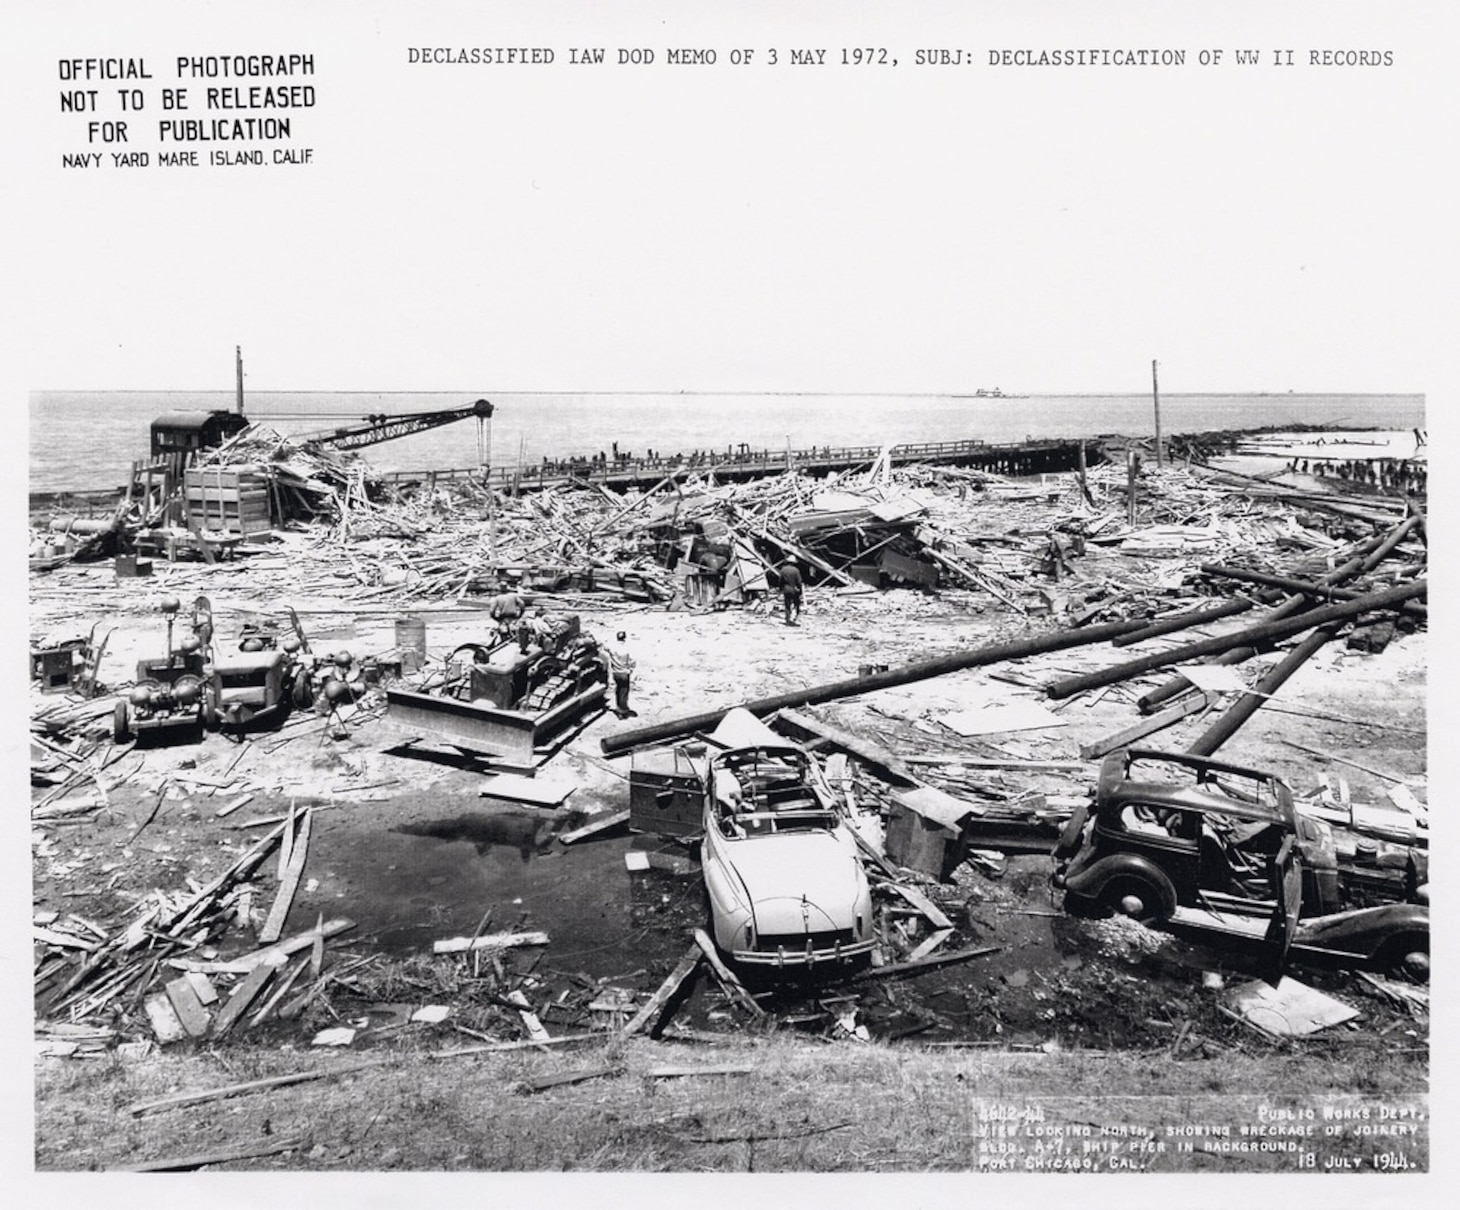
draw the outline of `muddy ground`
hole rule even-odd
[[[554,835],[594,814],[627,807],[629,758],[604,759],[598,741],[624,724],[608,712],[589,720],[538,773],[576,785],[561,810],[483,798],[483,767],[448,748],[416,744],[378,710],[366,709],[337,732],[307,714],[241,742],[213,733],[197,744],[106,753],[107,772],[125,777],[96,816],[33,831],[33,909],[82,916],[108,933],[127,924],[138,901],[155,888],[182,890],[217,876],[261,834],[250,824],[306,802],[316,807],[307,868],[285,934],[343,915],[356,925],[330,945],[333,955],[381,954],[400,961],[429,954],[433,939],[523,927],[549,933],[547,951],[516,951],[505,960],[554,986],[617,986],[648,993],[676,963],[705,917],[700,879],[684,847],[622,832],[564,847]],[[766,1002],[794,1025],[835,1035],[835,1019],[882,1039],[1038,1048],[1143,1049],[1164,1038],[1200,1048],[1203,1036],[1230,1026],[1216,1013],[1214,987],[1252,977],[1243,960],[1187,946],[1128,922],[1067,919],[1050,893],[1047,857],[965,864],[950,883],[926,888],[959,929],[946,947],[997,946],[999,952],[916,979],[851,990],[835,982],[778,989]],[[812,588],[798,627],[764,606],[691,613],[637,605],[583,609],[583,625],[606,638],[623,628],[639,663],[633,700],[640,725],[853,675],[865,664],[894,665],[1044,630],[1049,617],[1019,617],[986,595],[896,590],[850,594]],[[1382,802],[1387,780],[1299,749],[1294,743],[1416,781],[1425,775],[1425,634],[1405,635],[1377,656],[1326,647],[1219,753],[1223,758],[1279,771],[1302,796],[1325,774],[1359,802]],[[953,674],[813,709],[818,716],[905,755],[1075,761],[1081,745],[1135,722],[1134,699],[1162,673],[1055,705],[1062,726],[965,740],[937,722],[938,716],[977,705],[1044,700],[1038,688],[1049,680],[1155,650],[1161,639],[1120,651],[1105,645]],[[163,627],[154,604],[167,591],[211,596],[221,643],[245,620],[281,606],[247,576],[246,564],[216,570],[158,563],[152,583],[118,582],[107,565],[69,573],[86,591],[39,603],[32,633],[83,632],[102,610],[114,627],[101,678],[122,683],[140,657],[161,652]],[[377,605],[371,614],[318,598],[292,601],[317,647],[370,655],[396,646],[396,616],[423,617],[432,657],[488,633],[480,610]],[[1422,1047],[1424,1032],[1347,973],[1294,972],[1361,1009],[1360,1028]],[[1156,577],[1170,566],[1094,553],[1053,590],[1055,612],[1099,592],[1105,576]],[[1091,776],[1007,771],[987,776],[997,793],[1085,794]],[[702,979],[675,1024],[733,1031],[739,1022],[716,988]],[[629,872],[623,859],[630,848],[663,848],[678,871]],[[1154,737],[1155,746],[1181,749],[1209,722],[1195,717]],[[253,921],[260,923],[275,889],[271,862],[260,880]],[[271,1030],[270,1038],[303,1042],[317,1019]],[[239,928],[218,947],[226,953],[254,948],[254,936]],[[246,793],[252,800],[220,819],[218,810]]]

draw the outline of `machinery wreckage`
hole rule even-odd
[[[524,797],[562,820],[548,833],[564,846],[628,830],[664,840],[649,868],[701,871],[706,892],[695,943],[657,991],[614,1018],[622,1030],[665,1029],[681,987],[703,963],[733,1004],[760,1019],[764,994],[751,993],[767,972],[857,985],[976,959],[993,945],[953,946],[967,932],[938,905],[939,888],[1013,857],[1044,860],[1046,882],[1073,916],[1124,916],[1251,960],[1251,969],[1272,981],[1292,967],[1337,966],[1407,983],[1428,979],[1428,828],[1423,807],[1402,782],[1392,809],[1360,805],[1327,792],[1299,800],[1279,773],[1256,772],[1212,756],[1323,645],[1346,636],[1355,652],[1425,625],[1425,519],[1414,504],[1291,491],[1187,466],[1122,478],[1099,468],[1032,486],[954,467],[916,466],[839,476],[832,496],[794,474],[718,485],[710,475],[623,498],[583,486],[514,497],[457,484],[383,503],[355,467],[271,438],[270,534],[287,543],[292,528],[315,542],[312,567],[290,561],[277,592],[308,589],[322,559],[348,563],[341,612],[366,601],[425,602],[446,596],[465,612],[488,604],[487,592],[520,591],[532,605],[519,626],[495,630],[432,657],[423,628],[397,625],[398,645],[363,656],[315,649],[295,612],[247,616],[223,643],[207,595],[185,614],[179,594],[155,601],[167,624],[163,655],[141,658],[129,685],[102,679],[108,636],[32,643],[34,820],[41,829],[66,816],[65,797],[90,784],[106,802],[107,769],[127,744],[177,749],[284,734],[303,717],[330,735],[366,738],[380,725],[406,755],[423,740],[463,754],[500,779],[549,772],[607,709],[605,653],[582,614],[609,607],[755,608],[776,590],[775,560],[790,553],[825,594],[899,586],[976,596],[1021,623],[1015,637],[611,731],[599,741],[603,759],[629,758],[626,796],[568,827],[560,802]],[[38,923],[38,1015],[76,1027],[125,1021],[139,1004],[160,1040],[220,1036],[317,1003],[331,984],[322,946],[350,923],[322,918],[286,941],[281,932],[307,855],[310,809],[294,810],[215,883],[181,900],[160,893],[116,932]],[[1085,746],[1078,761],[900,755],[805,709],[980,667],[1002,669],[1054,703],[1163,675],[1140,694],[1139,718]],[[263,930],[237,909],[266,856],[281,847],[279,896]],[[484,932],[443,953],[461,953],[479,975],[481,956],[547,944],[546,934]],[[227,561],[169,562],[170,581],[268,557],[268,537],[242,532]],[[1152,581],[1136,573],[1082,574],[1085,553],[1180,562]],[[155,524],[111,526],[119,543],[187,557],[188,542],[164,543]],[[180,984],[193,976],[238,976],[231,997],[200,1010]],[[1220,679],[1229,668],[1297,641],[1254,685]],[[1152,735],[1192,720],[1207,722],[1183,753],[1144,747]],[[155,523],[172,505],[160,496],[129,493],[131,516]],[[1101,644],[1144,654],[1070,673]],[[247,430],[220,439],[237,457],[258,453]],[[221,953],[250,931],[263,948],[230,958]],[[406,574],[382,570],[398,541]],[[979,768],[1002,770],[997,787],[979,783]],[[98,707],[111,715],[110,734],[97,732]]]

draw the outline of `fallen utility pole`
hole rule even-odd
[[[1061,679],[1046,686],[1046,695],[1058,700],[1088,689],[1097,688],[1165,667],[1195,660],[1240,646],[1276,641],[1329,623],[1347,621],[1365,613],[1394,608],[1403,602],[1424,595],[1427,590],[1427,581],[1422,581],[1368,595],[1359,599],[1318,609],[1273,623],[1266,623],[1140,658],[1096,672]]]
[[[1339,628],[1335,625],[1321,627],[1308,636],[1258,682],[1252,690],[1242,696],[1189,747],[1188,752],[1200,756],[1211,756],[1233,735],[1304,662],[1333,637]]]
[[[1143,629],[1117,636],[1111,640],[1113,646],[1122,647],[1138,643],[1144,640],[1187,628],[1194,627],[1251,609],[1256,602],[1246,597],[1236,597],[1214,607],[1184,612],[1153,621]]]
[[[1413,515],[1398,523],[1387,535],[1376,535],[1360,544],[1345,562],[1314,583],[1327,587],[1340,584],[1371,571],[1386,559],[1412,529],[1421,523],[1422,517]],[[1177,676],[1138,700],[1138,707],[1142,713],[1147,713],[1193,686],[1185,676]],[[1264,621],[1275,622],[1290,615],[1309,604],[1309,598],[1301,593],[1291,595],[1269,612]],[[1257,647],[1246,647],[1223,654],[1206,662],[1222,665],[1241,663],[1256,653]]]
[[[1200,569],[1203,574],[1221,578],[1286,589],[1290,592],[1325,601],[1355,600],[1364,594],[1356,590],[1340,588],[1333,585],[1217,564],[1202,564]],[[1427,607],[1417,602],[1407,602],[1400,611],[1427,618]],[[1122,646],[1132,638],[1123,636],[1112,645]]]
[[[1036,637],[987,646],[909,664],[883,672],[805,688],[746,703],[735,703],[715,710],[614,733],[603,738],[600,746],[606,756],[616,756],[633,748],[664,741],[699,731],[709,731],[737,704],[759,717],[780,710],[835,700],[934,677],[950,672],[1101,642],[1148,625],[1144,620],[1115,622],[1072,630],[1053,631]]]

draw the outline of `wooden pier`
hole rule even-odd
[[[745,444],[723,450],[682,454],[592,459],[545,460],[539,465],[492,467],[487,480],[500,490],[512,492],[534,491],[574,483],[589,483],[620,490],[653,486],[672,475],[713,473],[719,481],[741,481],[797,470],[810,475],[827,475],[871,466],[883,454],[883,446],[825,447],[797,450],[752,449]],[[971,467],[1006,476],[1015,477],[1073,470],[1079,465],[1081,444],[1085,444],[1090,465],[1104,461],[1098,443],[1070,439],[993,444],[977,440],[891,445],[892,464],[902,466],[915,463]],[[480,468],[387,472],[380,476],[389,483],[430,485],[458,479],[483,480]]]

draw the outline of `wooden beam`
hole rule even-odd
[[[697,944],[690,947],[679,963],[646,1003],[625,1026],[622,1032],[624,1037],[629,1037],[650,1025],[652,1020],[656,1026],[661,1011],[669,1000],[696,969],[702,956]]]
[[[1174,724],[1191,715],[1206,709],[1211,703],[1207,694],[1197,693],[1191,698],[1158,714],[1149,716],[1120,731],[1081,747],[1081,756],[1088,761],[1096,759]]]
[[[557,838],[563,845],[570,845],[578,841],[617,827],[628,822],[632,813],[628,810],[593,817],[580,827],[558,834]]]
[[[259,934],[259,940],[267,943],[277,941],[281,935],[305,868],[312,825],[312,808],[306,808],[296,836],[288,846],[290,854],[287,866],[282,875],[280,888]],[[285,839],[289,840],[293,831],[292,818],[285,831]]]
[[[766,1015],[764,1010],[751,996],[738,977],[724,963],[710,938],[703,929],[696,929],[694,935],[695,943],[708,960],[712,969],[731,998],[742,1005],[756,1018],[762,1018]]]

